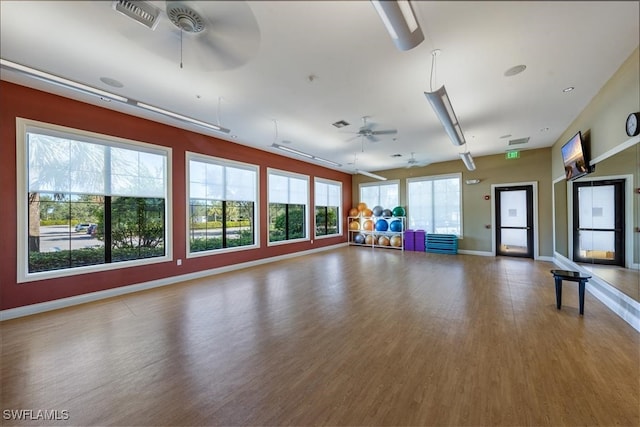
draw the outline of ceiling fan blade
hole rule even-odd
[[[190,37],[183,39],[183,45],[185,50],[191,49],[196,52],[199,64],[207,70],[227,70],[242,66],[254,57],[258,52],[260,41],[260,31],[256,20],[250,7],[246,1],[171,1],[166,4],[181,4],[198,13],[205,23],[205,28],[201,32],[188,34]]]
[[[366,138],[371,142],[378,142],[379,140],[379,139],[372,135],[366,135]]]
[[[384,135],[397,134],[397,130],[395,129],[390,129],[388,130],[372,131],[372,134],[375,135]]]

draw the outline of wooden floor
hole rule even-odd
[[[565,425],[638,426],[640,422],[640,335],[587,292],[584,318],[579,315],[576,283],[565,283],[562,311],[556,310],[551,264],[524,259],[432,254],[356,247],[348,247],[48,313],[2,322],[1,409],[66,410],[70,420],[23,423],[2,418],[3,425],[176,425],[267,426],[353,425],[558,426]]]

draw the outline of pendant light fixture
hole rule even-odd
[[[475,164],[470,152],[466,151],[468,152],[461,153],[459,154],[462,160],[466,167],[469,171],[474,171],[476,168]]]
[[[417,46],[424,40],[424,36],[415,16],[412,6],[408,0],[371,0],[372,4],[379,15],[388,32],[397,48],[402,51],[407,51]]]
[[[440,49],[435,49],[432,53],[432,63],[430,80],[431,92],[424,92],[426,97],[444,128],[454,145],[459,146],[466,144],[465,138],[444,85],[437,90],[433,92],[433,82],[436,58],[440,53]]]

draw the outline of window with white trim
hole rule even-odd
[[[188,234],[189,241],[188,254],[217,252],[230,248],[256,248],[257,237],[258,166],[251,165],[187,152],[187,179],[189,187],[188,208],[189,213]]]
[[[19,119],[17,144],[18,154],[18,187],[21,195],[18,245],[19,257],[25,264],[18,267],[19,281],[68,275],[86,271],[110,269],[113,264],[136,260],[136,266],[148,259],[167,260],[167,222],[168,174],[170,149],[51,125],[31,122]]]
[[[309,201],[309,177],[278,170],[268,169],[269,242],[275,242],[308,239],[308,224],[307,217]]]
[[[360,197],[359,201],[367,204],[369,208],[379,206],[390,210],[399,205],[399,181],[388,181],[384,183],[364,183],[359,185]]]
[[[342,197],[342,184],[339,182],[327,180],[319,178],[315,178],[315,236],[329,236],[341,234],[340,224]]]
[[[447,234],[454,234],[462,237],[462,205],[461,184],[462,174],[453,174],[414,178],[407,179],[408,217],[408,228],[424,230],[428,233]]]

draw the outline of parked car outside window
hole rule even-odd
[[[88,230],[91,224],[89,223],[78,223],[75,228],[76,233],[77,232],[84,231]]]

